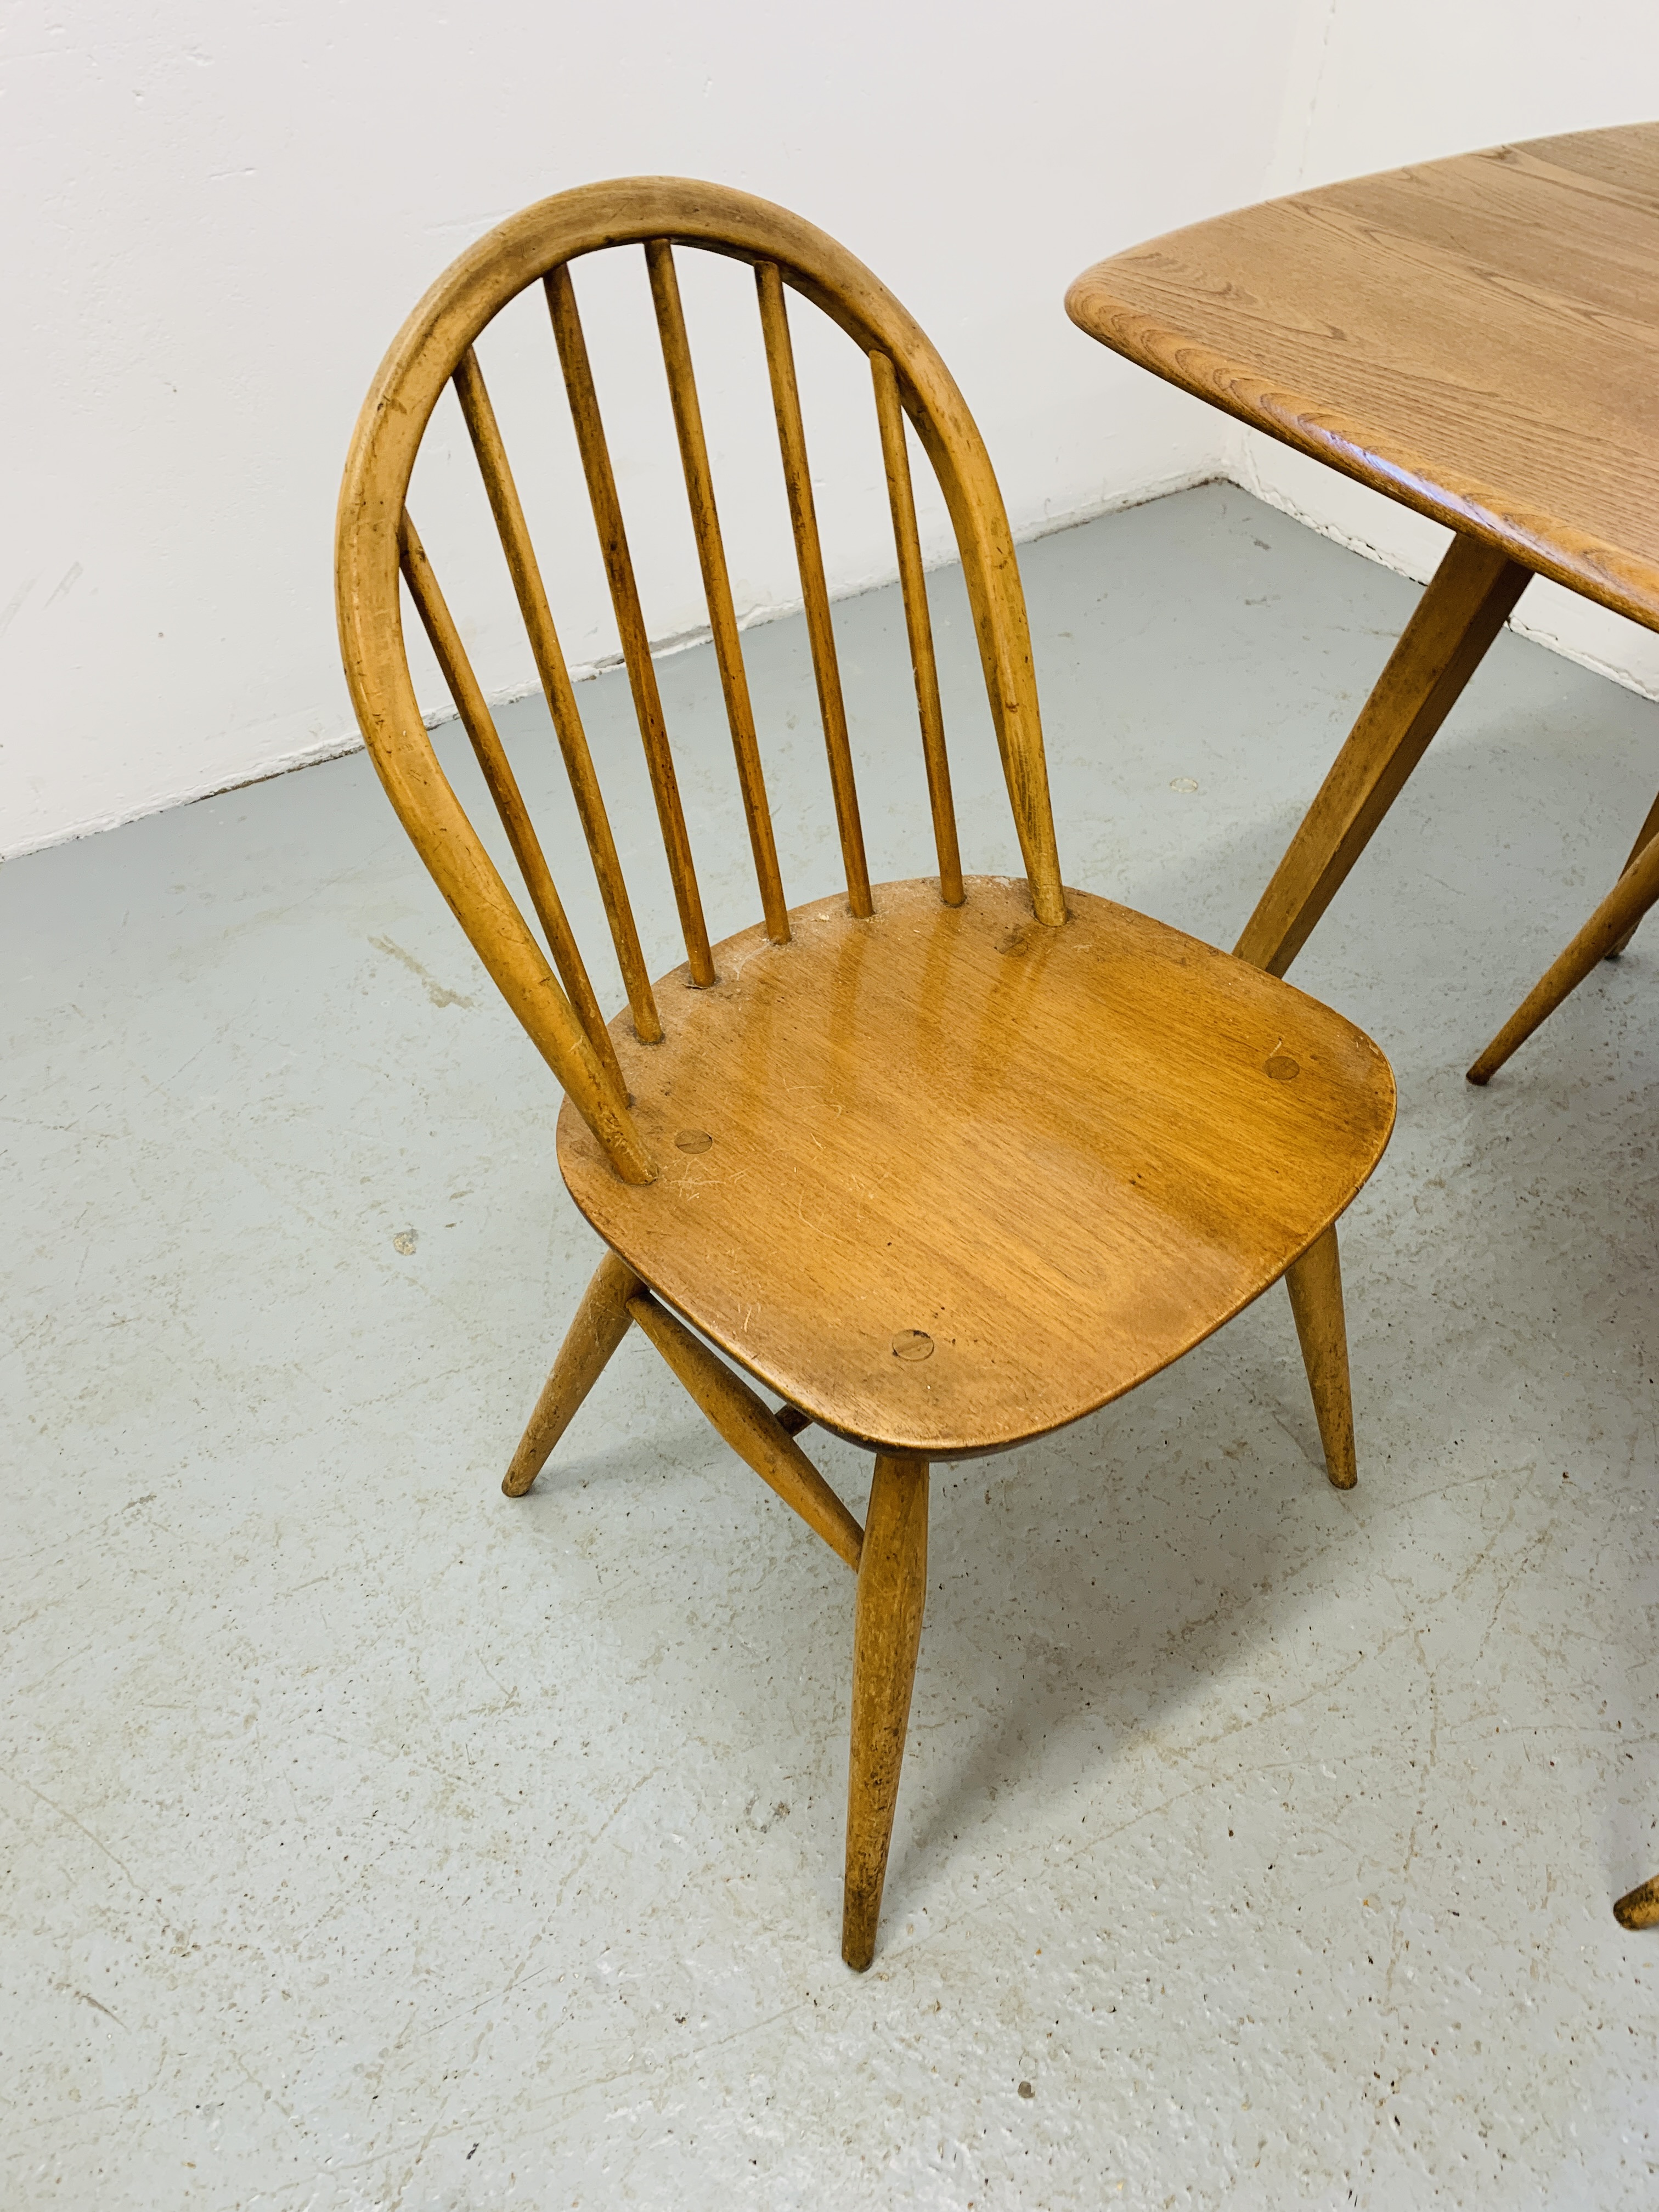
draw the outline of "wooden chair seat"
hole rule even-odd
[[[1178,1357],[1273,1284],[1343,1211],[1381,1156],[1393,1123],[1395,1092],[1388,1062],[1364,1035],[1335,1012],[1244,963],[1109,900],[1071,890],[1063,928],[1037,925],[1024,884],[977,877],[961,907],[943,906],[933,879],[879,886],[871,919],[851,918],[844,895],[793,911],[791,942],[775,945],[757,927],[716,948],[717,984],[695,991],[684,968],[657,986],[667,1035],[641,1046],[624,1015],[611,1028],[637,1124],[662,1170],[652,1186],[627,1185],[572,1105],[560,1115],[559,1164],[576,1204],[628,1267],[714,1344],[811,1419],[883,1450],[938,1459],[1006,1449],[1087,1415]]]

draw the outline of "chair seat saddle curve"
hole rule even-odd
[[[335,572],[343,658],[364,739],[397,811],[486,967],[565,1091],[556,1146],[566,1187],[606,1247],[511,1462],[503,1489],[526,1494],[628,1330],[637,1325],[725,1440],[857,1574],[842,1954],[857,1970],[872,1960],[927,1594],[929,1465],[1009,1450],[1089,1415],[1180,1357],[1281,1278],[1287,1283],[1331,1484],[1350,1488],[1357,1473],[1335,1224],[1380,1159],[1394,1123],[1395,1085],[1384,1056],[1352,1024],[1261,969],[1060,879],[1024,599],[1006,511],[963,396],[921,329],[860,262],[800,218],[742,192],[686,180],[640,177],[560,193],[497,226],[439,278],[395,339],[361,413],[340,495]],[[752,265],[847,890],[791,908],[783,887],[676,270],[687,247]],[[711,945],[571,266],[586,254],[642,248],[729,729],[761,919]],[[787,293],[823,311],[866,356],[902,586],[931,821],[933,873],[871,884],[790,337]],[[542,287],[623,649],[687,958],[652,978],[526,521],[475,346],[502,307]],[[607,1024],[506,750],[406,502],[417,452],[445,390],[459,403],[570,786],[628,1005]],[[1020,878],[963,873],[911,474],[912,435],[938,477],[956,537],[1023,867]],[[404,638],[404,594],[427,636],[500,818],[545,951],[446,777],[422,717]],[[875,1455],[864,1525],[820,1474],[798,1439],[814,1423]]]

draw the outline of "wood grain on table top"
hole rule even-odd
[[[1659,124],[1644,124],[1502,147],[1297,194],[1194,225],[1103,260],[1077,278],[1066,297],[1072,319],[1105,344],[1251,423],[1651,628],[1659,629]]]

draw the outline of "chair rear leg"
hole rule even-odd
[[[1346,1326],[1336,1229],[1333,1224],[1287,1272],[1285,1280],[1314,1403],[1329,1481],[1343,1490],[1355,1486],[1357,1473]]]
[[[515,1497],[526,1494],[631,1324],[626,1302],[642,1287],[639,1278],[613,1253],[607,1253],[588,1286],[501,1485],[506,1495]]]
[[[929,1468],[924,1459],[880,1454],[876,1462],[861,1553],[856,1608],[842,1942],[842,1958],[849,1966],[862,1972],[872,1963],[904,1749],[926,1595]]]

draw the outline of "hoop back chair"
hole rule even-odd
[[[394,806],[477,953],[566,1092],[556,1141],[563,1180],[607,1248],[512,1461],[503,1488],[524,1495],[630,1325],[637,1324],[733,1450],[857,1573],[842,1956],[859,1969],[872,1957],[926,1592],[928,1463],[1002,1451],[1079,1419],[1170,1363],[1286,1273],[1332,1483],[1352,1486],[1355,1466],[1335,1222],[1372,1170],[1391,1131],[1395,1089],[1386,1060],[1358,1030],[1282,981],[1117,904],[1061,887],[1021,580],[998,483],[962,395],[924,333],[871,272],[825,234],[773,204],[705,184],[647,177],[565,191],[501,223],[439,278],[397,337],[366,399],[339,500],[336,583],[343,661],[366,743]],[[675,270],[682,248],[704,249],[753,264],[847,889],[792,910],[781,882]],[[711,947],[571,272],[583,255],[643,247],[757,884],[760,921]],[[509,300],[543,285],[621,639],[685,944],[684,967],[649,979],[601,791],[474,343]],[[910,647],[937,873],[871,886],[790,341],[788,294],[821,308],[868,357]],[[590,852],[629,1003],[607,1025],[495,727],[405,503],[413,465],[435,402],[452,382],[465,416]],[[1025,878],[963,874],[913,495],[907,421],[941,485],[962,561]],[[545,954],[441,770],[419,708],[404,644],[404,589],[429,639],[514,854]],[[876,1453],[863,1528],[796,1441],[813,1422]]]

